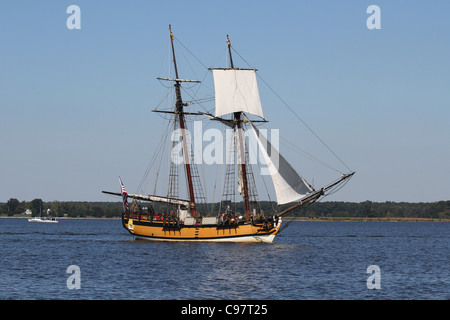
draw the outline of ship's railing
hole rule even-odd
[[[164,216],[160,214],[154,214],[153,216],[149,214],[145,213],[135,212],[130,212],[124,216],[125,218],[142,220],[151,221],[160,221],[164,220]]]
[[[185,220],[174,219],[173,217],[167,216],[163,214],[158,214],[156,213],[152,215],[151,214],[136,212],[130,212],[124,216],[125,218],[134,219],[142,221],[165,222],[169,224],[172,222],[176,222],[177,226],[181,225],[188,226],[197,226],[204,225],[202,226],[214,225],[221,226],[234,225],[238,225],[240,221],[234,217],[227,217],[226,215],[222,215],[219,217],[203,217],[199,218],[189,217],[185,218]]]
[[[203,217],[200,219],[198,219],[191,217],[187,218],[186,218],[184,222],[184,225],[188,226],[197,225],[217,225],[218,221],[218,217]]]

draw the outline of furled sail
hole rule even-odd
[[[292,167],[284,158],[270,143],[263,134],[260,134],[257,128],[251,122],[251,127],[255,135],[258,142],[259,148],[264,157],[267,166],[271,176],[273,183],[277,199],[279,205],[297,201],[303,198],[309,193],[315,191]]]
[[[217,117],[236,112],[242,112],[255,115],[264,118],[260,99],[256,76],[256,70],[252,69],[212,69],[215,89],[215,116]]]
[[[240,164],[244,163],[243,155],[241,151],[241,143],[239,137],[239,131],[235,129],[234,132],[235,138],[235,142],[237,157],[238,164]],[[239,176],[238,183],[238,192],[242,195],[243,195],[244,187],[244,180],[243,175],[242,166],[238,165],[238,178]]]

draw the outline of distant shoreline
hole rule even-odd
[[[306,222],[310,221],[321,222],[319,221],[326,222],[446,222],[450,222],[450,219],[426,218],[418,218],[412,217],[408,218],[402,217],[317,217],[313,218],[305,217],[283,217],[282,219],[285,221],[299,221]],[[120,217],[113,217],[109,218],[105,217],[57,217],[58,220],[75,219],[86,219],[113,220],[120,220]],[[31,218],[31,216],[0,216],[0,219],[27,219]]]

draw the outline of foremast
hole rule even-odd
[[[190,162],[190,158],[188,150],[186,135],[186,129],[184,113],[183,109],[185,105],[182,100],[181,91],[181,80],[178,73],[176,58],[174,46],[174,39],[173,34],[171,29],[171,25],[169,25],[170,36],[172,52],[174,66],[175,76],[174,83],[176,98],[175,113],[179,120],[182,137],[183,150],[185,166],[190,202],[190,207],[192,216],[195,217],[196,213],[195,196]]]

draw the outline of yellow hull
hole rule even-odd
[[[282,221],[278,219],[277,224],[273,226],[264,226],[261,224],[254,224],[248,223],[224,226],[208,225],[198,226],[194,225],[190,226],[178,225],[164,226],[162,222],[152,222],[135,219],[123,219],[123,225],[131,234],[135,235],[137,239],[141,239],[157,241],[192,241],[215,242],[272,242],[280,229]]]

